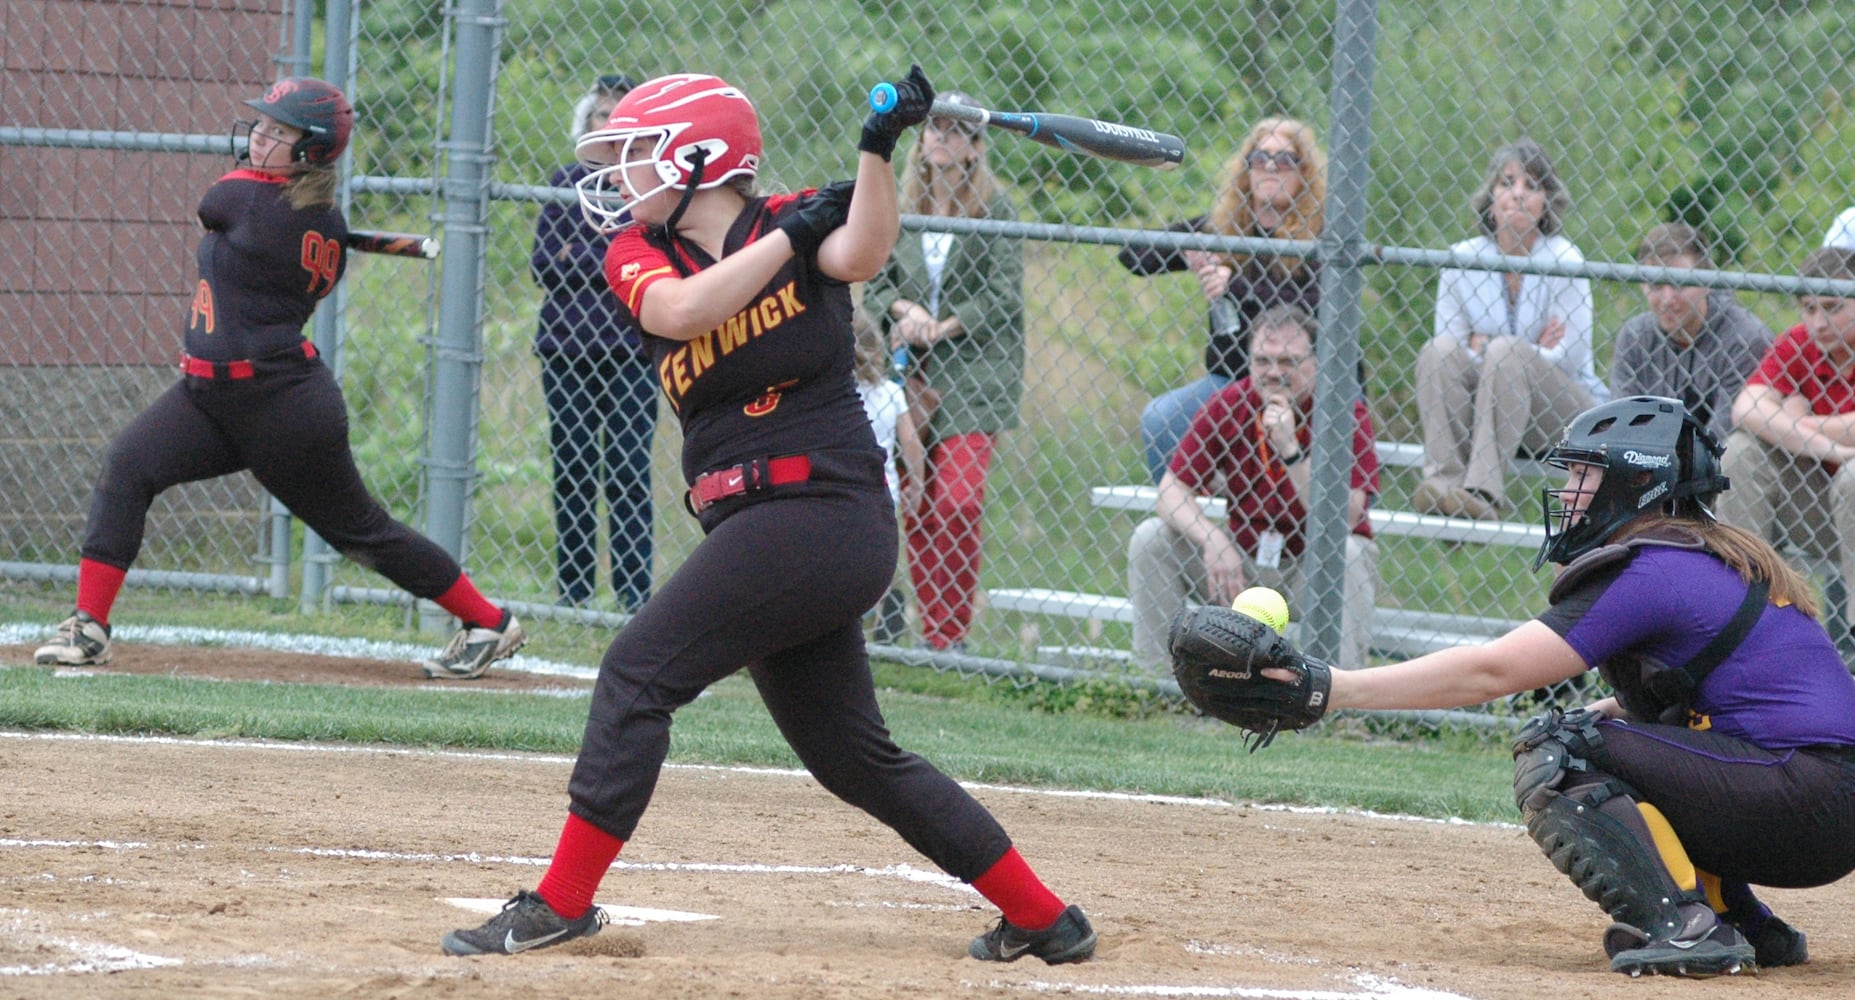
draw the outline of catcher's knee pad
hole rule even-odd
[[[1548,792],[1526,817],[1526,829],[1555,867],[1618,922],[1640,929],[1650,938],[1662,938],[1682,928],[1681,904],[1705,900],[1696,888],[1677,884],[1652,828],[1647,830],[1628,786],[1613,778],[1578,786],[1565,793]],[[1686,865],[1685,852],[1680,850],[1680,861]]]
[[[1512,748],[1515,762],[1514,791],[1516,804],[1523,814],[1529,814],[1540,806],[1564,780],[1568,773],[1608,772],[1612,761],[1597,723],[1604,717],[1584,709],[1567,712],[1551,709],[1527,722],[1516,738]]]

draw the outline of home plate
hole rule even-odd
[[[670,910],[595,903],[607,914],[609,926],[635,927],[654,922],[689,922],[720,919],[715,915]],[[507,899],[443,898],[442,901],[471,912],[493,915],[500,912],[507,903]]]

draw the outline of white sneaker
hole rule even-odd
[[[481,677],[493,662],[511,657],[526,641],[525,631],[517,619],[510,613],[502,629],[462,627],[435,657],[423,661],[422,666],[427,677],[441,679],[473,679]]]
[[[34,661],[38,664],[53,664],[69,666],[103,664],[110,660],[110,629],[85,612],[77,611],[58,626],[53,641],[35,650]]]

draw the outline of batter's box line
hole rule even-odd
[[[1258,1000],[1472,1000],[1464,995],[1405,985],[1393,979],[1361,974],[1352,978],[1362,991],[1302,990],[1260,987],[1163,985],[1115,985],[1045,982],[1009,983],[995,980],[983,985],[998,990],[1015,990],[1043,993],[1122,997],[1209,998],[1242,998]]]
[[[528,867],[544,867],[552,862],[548,857],[500,855],[475,852],[446,853],[389,851],[380,849],[267,846],[254,847],[211,845],[194,842],[162,845],[140,842],[0,838],[0,849],[62,848],[112,851],[141,850],[203,851],[219,849],[254,850],[261,853],[325,858],[417,863],[507,864]],[[710,862],[639,862],[620,859],[611,866],[614,871],[766,875],[852,875],[928,885],[976,895],[974,888],[945,873],[902,864],[874,867],[848,864],[816,865]]]
[[[0,730],[0,739],[164,745],[291,752],[496,761],[516,761],[547,764],[572,764],[575,758],[560,755],[301,742],[242,739],[206,739],[164,736]],[[1525,827],[1511,822],[1471,820],[1456,817],[1438,818],[1367,810],[1293,805],[1197,797],[1075,789],[1058,789],[962,781],[961,788],[1044,797],[1166,805],[1223,810],[1237,809],[1288,814],[1333,815],[1418,824],[1521,831]],[[764,776],[812,778],[805,769],[702,764],[666,763],[664,769]]]

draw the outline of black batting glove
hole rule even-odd
[[[919,65],[913,65],[907,77],[893,85],[896,92],[896,105],[887,112],[871,112],[864,124],[859,145],[861,151],[874,153],[886,161],[891,160],[899,135],[907,128],[926,121],[936,93]]]
[[[796,257],[802,260],[812,260],[825,237],[847,222],[850,201],[855,187],[854,179],[826,185],[798,202],[798,207],[779,222],[776,227],[788,236]]]

